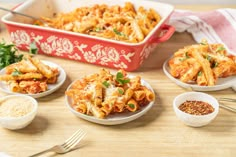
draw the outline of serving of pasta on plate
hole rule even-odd
[[[25,55],[23,59],[19,62],[12,64],[1,70],[0,74],[0,84],[1,90],[2,90],[7,93],[19,93],[24,94],[31,95],[34,97],[40,97],[50,93],[62,85],[65,80],[65,72],[58,66],[57,65],[47,61],[42,61],[39,59],[35,57],[31,57],[30,55]]]
[[[142,108],[148,105],[155,100],[155,95],[153,90],[142,84],[140,76],[132,77],[128,77],[126,72],[123,70],[119,70],[115,75],[111,74],[109,70],[102,69],[97,73],[83,77],[85,78],[77,80],[70,85],[66,92],[67,99],[70,99],[70,106],[75,111],[79,113],[100,119],[105,119],[111,115],[122,113],[136,112]]]
[[[200,87],[197,89],[204,90],[211,89],[215,90],[231,87],[236,81],[236,56],[228,54],[226,50],[222,44],[209,44],[205,39],[201,43],[185,47],[175,52],[173,56],[165,63],[163,67],[164,71],[167,75],[169,77],[173,80],[178,81],[178,84],[185,86],[185,88],[188,83],[190,85],[187,87]]]

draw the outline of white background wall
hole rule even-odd
[[[153,1],[164,2],[172,4],[220,4],[224,5],[225,3],[225,5],[232,4],[236,4],[236,0],[151,0]],[[25,1],[26,0],[0,0],[0,2],[6,2],[13,3],[11,2],[18,3]]]

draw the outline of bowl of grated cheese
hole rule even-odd
[[[4,128],[10,129],[13,130],[21,129],[25,127],[31,123],[35,117],[37,113],[38,104],[36,100],[33,98],[29,96],[23,95],[9,95],[0,98],[0,125]]]

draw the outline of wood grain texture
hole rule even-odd
[[[48,60],[60,65],[67,72],[67,79],[63,86],[56,92],[48,96],[38,99],[39,104],[38,113],[36,117],[30,125],[23,129],[15,131],[0,128],[0,151],[5,152],[15,157],[24,157],[61,143],[79,128],[86,130],[87,134],[78,150],[63,155],[63,157],[95,157],[99,156],[104,157],[125,157],[130,156],[141,157],[145,156],[178,157],[207,157],[211,156],[218,157],[233,157],[236,153],[236,117],[234,113],[221,109],[216,119],[210,124],[204,127],[198,128],[189,127],[180,122],[176,117],[172,107],[172,101],[177,95],[189,91],[178,86],[166,77],[162,70],[162,65],[164,61],[178,49],[186,45],[195,43],[191,35],[187,33],[175,33],[169,41],[161,44],[153,51],[149,57],[137,71],[130,73],[134,75],[139,75],[144,79],[151,84],[156,93],[156,101],[154,106],[148,113],[136,120],[125,124],[114,126],[104,126],[88,122],[75,116],[67,109],[64,99],[64,93],[69,84],[74,80],[98,71],[101,67],[89,64],[43,55],[37,55],[41,59]],[[205,92],[218,98],[223,97],[235,98],[235,93],[231,88],[226,90],[211,92]],[[220,6],[211,7],[207,6],[176,6],[176,8],[194,8],[194,10],[202,10],[219,8]],[[10,42],[8,32],[2,26],[0,34],[0,37]],[[1,7],[8,4],[0,3]],[[230,105],[235,107],[235,103]],[[0,93],[1,96],[6,94]]]

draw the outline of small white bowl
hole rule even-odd
[[[217,115],[219,111],[219,104],[217,100],[217,99],[212,96],[205,93],[199,92],[188,92],[181,94],[176,97],[173,102],[173,107],[177,117],[185,124],[189,126],[195,127],[199,127],[204,126],[210,123]],[[215,110],[211,113],[206,115],[194,115],[186,113],[180,110],[179,107],[182,103],[186,102],[187,100],[192,101],[201,101],[209,103],[214,109]]]
[[[33,98],[29,96],[20,94],[18,95],[9,95],[1,98],[0,101],[0,108],[4,100],[9,99],[18,99],[23,98],[31,103],[32,103],[32,110],[28,113],[24,115],[17,117],[10,117],[0,116],[0,125],[4,128],[11,129],[9,130],[14,130],[21,129],[25,127],[31,123],[35,117],[37,113],[38,105],[37,101]]]

